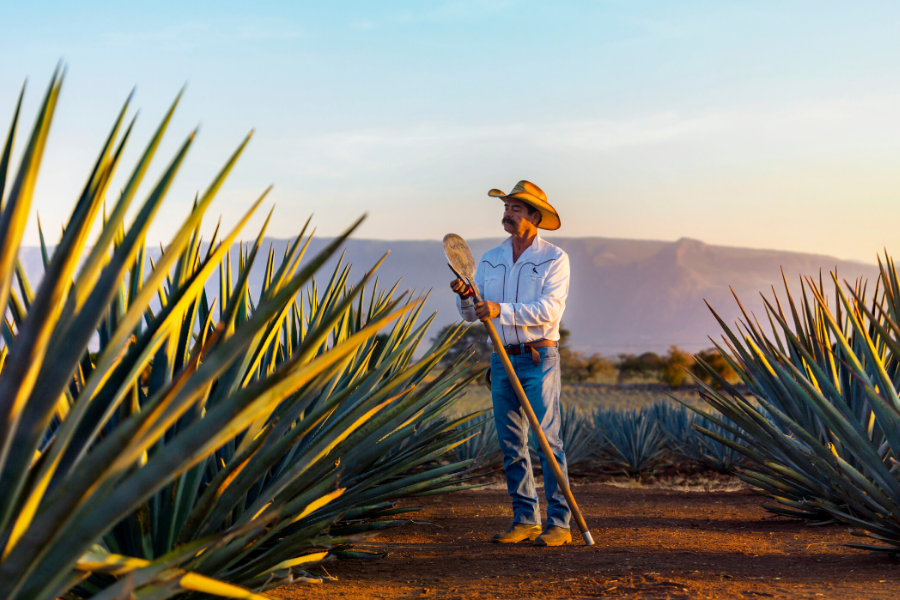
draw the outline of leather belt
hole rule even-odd
[[[531,355],[532,361],[535,366],[540,365],[540,356],[536,349],[547,347],[554,347],[558,346],[558,342],[549,340],[537,340],[523,344],[515,344],[504,346],[507,354],[511,356],[524,354],[527,353]]]

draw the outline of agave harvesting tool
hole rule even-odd
[[[483,321],[485,327],[529,422],[533,432],[544,454],[554,476],[564,495],[587,546],[594,544],[590,531],[551,449],[544,433],[494,326],[489,318]],[[476,302],[482,302],[481,294],[474,282],[476,266],[473,256],[466,242],[457,234],[447,234],[443,239],[443,248],[450,267],[457,276],[468,284],[474,293]]]

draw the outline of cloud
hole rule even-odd
[[[168,25],[160,29],[147,31],[125,31],[107,32],[101,35],[106,44],[118,47],[132,47],[152,45],[156,46],[161,45],[195,46],[198,36],[204,35],[210,31],[210,24],[203,22],[188,22],[174,25]]]
[[[364,31],[372,30],[381,27],[395,25],[417,25],[452,22],[469,20],[506,11],[516,5],[518,0],[455,0],[440,4],[432,8],[413,10],[403,10],[371,18],[358,17],[353,20],[350,25],[353,29]]]
[[[110,46],[130,48],[148,46],[171,49],[189,49],[212,42],[231,43],[238,41],[254,42],[259,41],[290,41],[305,38],[305,33],[288,22],[271,19],[252,18],[233,23],[211,23],[199,21],[186,22],[148,31],[128,31],[108,32],[102,35],[103,41]]]
[[[613,119],[569,120],[529,123],[524,121],[481,125],[429,122],[408,126],[329,132],[305,138],[281,139],[279,151],[283,160],[305,164],[309,174],[341,176],[341,165],[377,169],[386,164],[419,163],[424,155],[446,154],[474,148],[515,149],[549,154],[573,152],[586,155],[624,150],[646,152],[675,145],[746,158],[753,154],[764,160],[766,153],[818,151],[824,143],[841,144],[849,141],[893,137],[900,129],[900,118],[896,113],[897,97],[846,100],[841,99],[804,102],[778,107],[749,107],[714,110],[693,114],[670,111]]]
[[[706,135],[723,130],[731,122],[732,116],[726,112],[717,112],[697,116],[683,115],[673,112],[665,112],[632,119],[561,122],[532,132],[532,142],[538,145],[579,150],[596,150],[607,151],[626,147],[647,146]]]
[[[238,27],[237,32],[237,36],[241,39],[245,40],[258,41],[262,40],[271,41],[289,41],[303,39],[307,36],[304,31],[280,23],[268,22],[248,24]]]
[[[729,113],[714,113],[696,116],[685,116],[670,112],[631,119],[613,120],[564,121],[534,124],[521,122],[493,125],[468,126],[445,123],[425,123],[414,126],[393,128],[380,128],[328,133],[287,142],[299,149],[313,149],[320,154],[353,161],[372,151],[419,150],[434,147],[462,146],[514,140],[518,143],[541,147],[548,150],[563,149],[611,150],[623,147],[652,145],[685,138],[709,134],[726,127],[731,120]]]

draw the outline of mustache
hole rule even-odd
[[[513,225],[515,224],[513,220],[512,219],[507,217],[503,217],[501,221],[501,224],[508,224]]]

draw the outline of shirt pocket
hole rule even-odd
[[[523,273],[520,277],[517,298],[518,303],[529,303],[538,300],[542,295],[545,281],[545,277],[535,274]]]
[[[488,301],[498,302],[502,301],[503,290],[502,287],[502,281],[500,277],[492,276],[484,278],[484,299]]]

